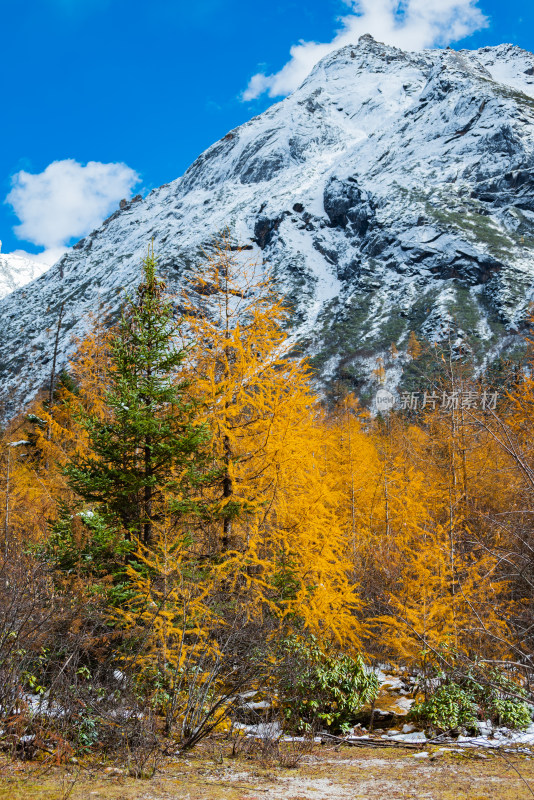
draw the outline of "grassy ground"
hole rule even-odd
[[[161,762],[152,779],[134,779],[108,765],[44,769],[43,765],[6,762],[1,765],[0,800],[194,800],[321,800],[432,800],[519,800],[534,797],[534,761],[529,756],[506,753],[498,755],[484,752],[435,753],[426,758],[415,757],[412,751],[343,748],[339,750],[318,745],[309,753],[302,755],[295,768],[280,767],[279,759],[266,759],[261,753],[240,755],[236,758],[227,757],[228,746],[220,745],[199,750],[188,757]]]

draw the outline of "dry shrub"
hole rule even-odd
[[[281,743],[279,757],[279,763],[281,767],[288,768],[297,768],[304,758],[308,756],[312,753],[314,746],[314,737],[312,733],[301,737],[294,737],[289,740]]]
[[[314,746],[314,738],[312,734],[300,737],[282,737],[279,725],[274,723],[265,725],[261,736],[246,735],[241,732],[234,734],[231,753],[232,757],[258,761],[264,766],[271,766],[276,763],[283,768],[297,768],[303,758],[311,754]]]
[[[57,761],[67,760],[74,755],[100,749],[130,758],[133,753],[149,748],[154,751],[158,742],[155,715],[140,705],[133,682],[114,668],[113,653],[117,645],[116,634],[106,627],[103,611],[96,602],[88,602],[83,593],[69,597],[58,594],[46,569],[28,554],[13,551],[0,564],[0,722],[1,726],[0,747],[17,757],[32,758],[37,755],[53,757]]]
[[[20,758],[48,757],[65,762],[74,756],[107,753],[122,761],[133,775],[142,776],[152,774],[160,751],[189,750],[217,729],[228,727],[242,692],[261,683],[263,666],[261,658],[253,657],[252,650],[258,646],[259,634],[245,647],[243,631],[247,622],[237,615],[214,634],[217,647],[188,647],[188,657],[175,670],[155,671],[156,680],[144,680],[139,666],[146,657],[146,631],[117,629],[109,624],[109,610],[101,596],[70,575],[67,589],[59,588],[48,568],[26,553],[12,551],[9,558],[0,564],[0,730],[0,747]]]

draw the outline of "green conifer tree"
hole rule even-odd
[[[121,525],[127,540],[137,536],[146,547],[153,545],[154,527],[164,495],[170,500],[177,516],[197,511],[191,489],[207,481],[206,449],[209,433],[205,425],[197,422],[197,404],[188,395],[188,381],[178,379],[185,351],[176,344],[177,325],[165,284],[156,274],[156,259],[152,249],[143,263],[143,279],[133,299],[128,298],[116,335],[112,338],[110,366],[106,378],[109,387],[106,396],[109,415],[105,421],[89,415],[83,419],[90,438],[92,455],[75,459],[66,469],[72,489],[86,500],[96,503],[111,523]]]

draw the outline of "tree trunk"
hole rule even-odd
[[[225,473],[223,479],[223,497],[226,502],[233,495],[233,489],[232,480],[229,472],[231,456],[231,447],[228,435],[225,435],[223,444],[224,450],[224,455]],[[223,529],[222,546],[223,552],[229,548],[232,528],[231,514],[225,512],[223,523]]]
[[[146,547],[150,547],[152,543],[152,531],[153,527],[152,518],[152,511],[153,489],[151,485],[145,485],[144,490],[144,510],[143,537],[143,541]],[[145,447],[145,477],[149,479],[152,477],[152,458],[150,441],[148,438]]]

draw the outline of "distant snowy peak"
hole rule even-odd
[[[4,254],[0,253],[0,298],[4,297],[14,291],[28,284],[37,278],[49,269],[49,265],[17,254]]]
[[[504,44],[496,47],[486,47],[474,52],[476,58],[489,72],[493,80],[522,92],[530,97],[534,97],[534,54],[510,44]]]

